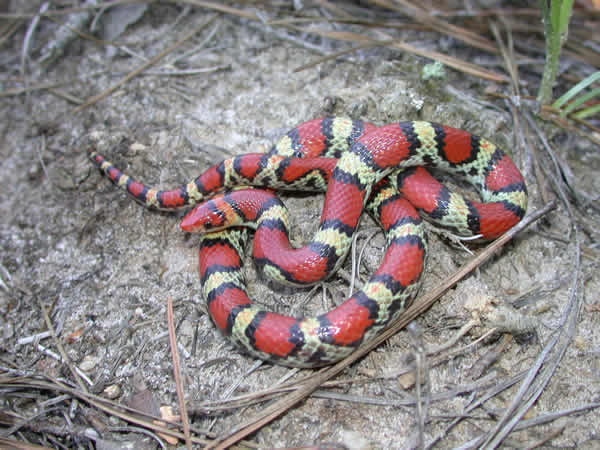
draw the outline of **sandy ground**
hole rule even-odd
[[[173,299],[187,403],[192,411],[206,411],[206,403],[272,387],[289,375],[290,369],[266,364],[255,370],[255,361],[235,350],[213,326],[200,299],[197,266],[197,237],[182,234],[177,227],[180,214],[150,212],[131,200],[92,168],[84,152],[92,144],[134,176],[159,187],[175,187],[226,156],[265,150],[297,123],[327,114],[345,115],[379,124],[416,119],[445,123],[491,139],[510,153],[528,180],[531,210],[543,206],[530,155],[515,149],[512,118],[504,103],[481,102],[491,84],[448,70],[444,79],[422,81],[423,60],[387,50],[371,50],[296,73],[292,69],[315,60],[315,52],[227,17],[217,17],[193,39],[197,45],[217,27],[207,44],[185,61],[193,67],[220,68],[189,76],[142,75],[132,79],[107,98],[73,115],[74,104],[58,94],[66,92],[84,100],[104,90],[144,61],[120,51],[110,55],[105,47],[81,40],[38,79],[63,83],[54,92],[43,90],[0,99],[0,179],[0,233],[3,288],[0,292],[1,331],[0,360],[4,369],[73,379],[66,366],[42,353],[36,342],[19,345],[18,340],[47,330],[41,306],[45,306],[69,357],[94,383],[89,390],[122,403],[145,408],[177,404],[167,332],[166,300]],[[438,449],[462,445],[493,427],[521,385],[517,384],[492,399],[446,435],[444,429],[488,388],[529,369],[547,343],[556,335],[572,296],[584,301],[564,357],[539,399],[524,416],[528,419],[600,401],[600,337],[599,282],[592,254],[577,255],[575,236],[588,248],[598,242],[598,209],[583,208],[582,229],[574,236],[565,207],[561,207],[523,233],[416,320],[416,334],[403,331],[336,378],[340,385],[322,390],[248,439],[260,447],[327,445],[354,448],[408,448],[418,444],[414,386],[403,372],[413,367],[416,349],[423,345],[428,352],[427,387],[434,399],[426,407],[425,442],[441,437]],[[184,18],[175,30],[170,27],[179,11],[175,6],[156,6],[120,38],[149,59],[208,18],[200,10]],[[546,446],[599,448],[600,410],[596,409],[512,434],[507,443],[515,447],[526,446],[562,429]],[[348,285],[343,276],[331,280],[326,300],[319,291],[303,304],[308,292],[282,292],[268,289],[249,267],[250,290],[257,303],[282,313],[314,314],[342,301]],[[555,131],[550,142],[557,154],[570,164],[579,188],[592,194],[600,191],[600,153],[592,145]],[[437,233],[430,233],[430,255],[421,293],[427,292],[471,257],[468,253]],[[284,196],[293,216],[294,243],[302,243],[316,229],[323,196]],[[264,403],[207,417],[196,413],[193,427],[222,435],[264,407]],[[24,30],[0,49],[4,79],[15,78]],[[362,277],[377,267],[384,241],[381,233],[368,243]],[[153,447],[153,440],[134,433],[105,432],[103,439]],[[119,423],[79,403],[72,421],[89,426],[90,415],[115,427]],[[31,413],[32,404],[4,397],[1,408]],[[448,349],[440,350],[471,319],[475,325]],[[506,330],[468,346],[495,326]],[[45,23],[38,40],[51,38],[53,26]],[[61,413],[53,411],[41,419],[61,424]],[[543,168],[551,166],[542,148],[537,149]],[[57,352],[51,337],[38,343]],[[407,31],[405,39],[419,40],[420,35]],[[315,39],[312,44],[333,51],[327,44]],[[573,282],[577,267],[583,281]],[[496,352],[494,364],[485,363]],[[364,229],[375,227],[365,219]]]

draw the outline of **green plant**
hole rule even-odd
[[[549,104],[552,98],[552,87],[556,78],[561,48],[567,37],[568,31],[568,25],[571,14],[573,4],[573,0],[538,0],[542,14],[546,44],[546,60],[542,79],[538,93],[537,99],[542,105]]]

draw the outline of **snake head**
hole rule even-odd
[[[231,206],[222,200],[222,196],[218,196],[199,205],[198,205],[185,215],[180,224],[180,228],[185,232],[198,233],[207,233],[213,231],[218,231],[233,225],[232,224]]]
[[[245,226],[255,229],[261,219],[273,219],[273,213],[287,223],[287,211],[279,199],[271,191],[241,187],[228,192],[217,194],[209,200],[195,207],[181,220],[180,227],[183,231],[197,233],[206,233],[216,231],[235,226]]]

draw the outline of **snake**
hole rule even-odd
[[[226,159],[208,169],[195,179],[175,189],[157,190],[130,177],[93,149],[88,153],[91,159],[109,179],[149,209],[170,210],[196,206],[179,224],[183,231],[202,233],[199,262],[202,293],[213,322],[237,347],[256,357],[278,364],[295,367],[316,367],[337,362],[363,343],[372,339],[403,312],[417,293],[426,257],[426,240],[421,223],[422,216],[461,235],[494,239],[523,219],[527,205],[527,190],[522,175],[509,156],[492,142],[463,130],[431,122],[409,121],[377,127],[366,122],[340,117],[326,117],[305,122],[293,128],[268,152],[245,154]],[[248,295],[243,269],[243,261],[248,233],[242,226],[255,228],[254,255],[261,270],[269,277],[286,284],[301,286],[312,285],[332,275],[341,265],[351,246],[364,208],[371,213],[386,233],[386,249],[381,265],[360,290],[332,310],[314,317],[291,317],[267,311],[254,305]],[[318,230],[310,242],[299,248],[291,248],[285,207],[271,190],[326,192]],[[474,186],[484,202],[471,201],[441,185],[424,167],[430,166],[455,175]],[[245,186],[262,187],[270,190],[250,189]]]

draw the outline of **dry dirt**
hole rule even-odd
[[[86,159],[86,149],[92,144],[130,174],[158,187],[176,187],[226,156],[268,149],[283,133],[300,122],[326,114],[345,115],[379,124],[416,119],[445,123],[487,137],[509,151],[529,182],[530,211],[543,206],[530,155],[514,146],[513,119],[505,104],[488,99],[484,92],[495,85],[447,69],[444,79],[422,81],[424,60],[384,49],[368,50],[296,73],[292,69],[315,60],[316,52],[232,17],[219,16],[166,61],[198,45],[216,27],[211,39],[184,61],[191,66],[220,69],[192,75],[156,75],[156,68],[125,83],[110,96],[73,115],[74,104],[61,92],[86,100],[116,83],[121,77],[167,47],[205,21],[210,14],[197,9],[172,28],[180,9],[172,5],[157,5],[118,39],[135,50],[137,57],[81,39],[33,82],[61,82],[56,88],[0,98],[0,162],[1,317],[0,365],[7,374],[20,372],[73,380],[66,366],[43,353],[38,345],[58,352],[52,337],[20,345],[18,340],[47,331],[41,304],[46,307],[68,356],[94,383],[89,390],[135,407],[178,406],[167,332],[166,301],[172,297],[186,398],[191,411],[205,411],[206,403],[272,387],[288,376],[291,369],[265,364],[255,370],[255,361],[232,348],[207,317],[200,294],[197,267],[197,237],[183,234],[176,226],[181,215],[146,211],[107,181]],[[548,386],[524,417],[528,419],[600,401],[600,280],[597,276],[598,208],[578,209],[575,215],[583,227],[576,236],[590,252],[579,256],[564,204],[519,236],[416,320],[416,333],[401,332],[336,378],[341,384],[321,391],[247,439],[259,447],[342,446],[349,448],[408,448],[417,445],[419,435],[410,377],[398,375],[412,366],[419,345],[429,351],[427,381],[433,399],[426,408],[425,443],[441,436],[437,449],[462,445],[493,427],[521,385],[517,384],[486,403],[447,435],[443,431],[489,385],[498,384],[530,368],[546,344],[559,333],[562,318],[572,297],[583,299],[574,336]],[[600,409],[594,409],[512,434],[506,445],[523,447],[561,430],[546,446],[600,448]],[[347,281],[341,276],[331,281],[325,301],[320,290],[305,304],[306,292],[269,291],[249,267],[250,291],[259,304],[284,313],[313,314],[339,303],[347,289]],[[600,152],[590,144],[548,127],[554,152],[570,164],[579,188],[594,195],[600,192]],[[430,232],[430,253],[421,293],[430,290],[472,256],[443,236]],[[293,216],[294,243],[302,243],[316,229],[323,196],[284,196]],[[263,408],[265,403],[224,412],[214,418],[194,414],[193,427],[222,435]],[[38,420],[66,426],[61,410],[71,405],[73,426],[95,427],[92,418],[111,426],[124,425],[84,404],[57,403],[58,408]],[[18,75],[24,28],[0,48],[1,73],[8,87]],[[0,408],[29,414],[49,393],[29,402],[0,391]],[[140,434],[103,431],[104,442],[125,441],[151,449],[155,441]],[[370,242],[364,260],[363,277],[377,266],[384,241],[380,234]],[[435,352],[473,318],[475,326],[447,350]],[[52,37],[54,24],[43,22],[36,43]],[[508,327],[469,347],[494,326]],[[311,44],[332,52],[331,43],[312,38]],[[536,144],[544,168],[552,167],[543,149]],[[486,366],[486,357],[500,349],[496,362]],[[414,32],[405,32],[408,41],[426,39]],[[584,282],[573,282],[577,268]],[[440,395],[461,388],[461,395]],[[22,436],[34,438],[25,426]],[[365,219],[364,229],[375,226]],[[435,49],[436,42],[421,41]],[[467,245],[475,253],[482,247]]]

